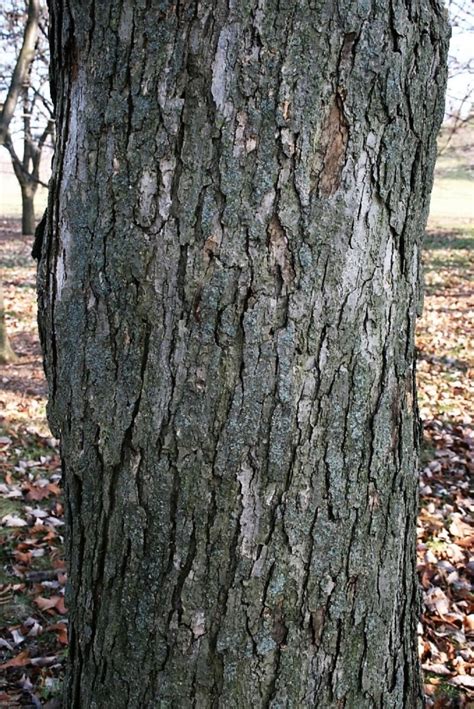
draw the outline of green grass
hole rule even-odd
[[[439,151],[436,165],[434,186],[432,194],[429,224],[432,228],[440,232],[446,231],[446,238],[452,229],[467,229],[468,233],[461,237],[474,240],[474,124],[468,123],[458,129],[457,133],[451,134],[449,128],[443,127],[438,141]],[[465,247],[458,244],[449,244],[449,248],[472,248],[472,244]],[[436,246],[433,248],[447,248],[446,240],[442,246]]]
[[[474,224],[474,179],[456,179],[440,177],[435,180],[431,199],[430,212],[430,223],[437,228],[446,227],[451,228],[454,226]]]
[[[425,249],[434,250],[474,250],[474,227],[466,226],[460,230],[458,229],[452,229],[441,231],[432,232],[428,231],[425,237],[423,245]]]
[[[4,606],[0,605],[0,627],[6,627],[18,625],[23,622],[34,612],[34,608],[30,598],[25,593],[19,592],[14,592],[11,596],[10,602]],[[18,583],[18,579],[16,577],[8,579],[10,583]]]
[[[8,498],[0,497],[0,519],[7,515],[20,514],[20,516],[23,509],[23,500],[19,500],[15,498]]]
[[[426,542],[427,547],[434,552],[438,552],[442,553],[449,549],[449,544],[442,540],[434,538],[436,539],[431,539]]]
[[[421,443],[420,454],[420,463],[421,467],[425,467],[430,462],[434,459],[435,453],[435,448],[430,440],[424,435]]]
[[[435,693],[435,697],[439,700],[443,700],[447,701],[456,699],[462,695],[462,691],[457,687],[443,682],[438,687]],[[472,704],[470,708],[472,709]],[[469,707],[469,705],[466,706]]]

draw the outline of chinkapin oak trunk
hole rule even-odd
[[[413,333],[420,302],[420,244],[428,210],[437,132],[443,110],[448,23],[438,0],[331,0],[159,2],[51,0],[53,72],[58,121],[58,140],[39,278],[42,336],[50,390],[49,413],[52,430],[61,438],[67,505],[71,632],[67,708],[245,707],[416,707],[421,702],[415,642],[417,607],[414,554],[417,483],[415,467],[417,424],[414,408]]]

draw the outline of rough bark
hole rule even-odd
[[[419,707],[420,693],[415,637],[417,609],[414,552],[417,482],[413,334],[420,303],[420,249],[431,189],[436,134],[443,112],[448,24],[438,1],[314,2],[308,0],[177,3],[51,1],[52,51],[58,125],[58,142],[39,275],[41,327],[50,392],[49,415],[53,432],[61,438],[67,505],[71,635],[67,707],[302,707]]]

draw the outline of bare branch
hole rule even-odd
[[[48,184],[43,181],[39,178],[39,167],[42,149],[48,136],[52,134],[52,127],[50,123],[43,133],[41,137],[41,148],[36,148],[36,152],[34,160],[36,164],[31,174],[24,165],[24,160],[20,159],[16,151],[9,131],[7,131],[6,137],[4,142],[4,146],[8,151],[10,155],[14,172],[17,179],[20,185],[31,184],[38,184],[48,189]]]

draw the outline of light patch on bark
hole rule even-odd
[[[222,239],[222,231],[218,222],[218,218],[213,220],[214,222],[215,228],[211,236],[207,238],[204,247],[204,259],[206,264],[210,262],[212,258],[218,254]]]
[[[64,222],[62,227],[60,230],[60,248],[56,268],[55,279],[56,277],[56,299],[58,302],[61,300],[62,294],[67,278],[67,256],[71,239],[71,235],[65,223]]]
[[[166,220],[168,217],[172,201],[171,194],[172,181],[176,163],[175,157],[164,158],[159,161],[160,168],[162,188],[160,192],[158,203],[158,210],[161,217]]]
[[[394,258],[395,246],[394,241],[392,236],[388,236],[383,268],[383,283],[384,289],[387,295],[391,295],[393,290],[393,281],[398,279],[398,273],[394,273],[395,263],[396,263]]]
[[[321,344],[319,355],[318,366],[320,372],[322,372],[324,369],[328,359],[328,344],[326,336]]]
[[[309,507],[312,497],[312,492],[310,487],[306,486],[305,488],[301,489],[298,495],[299,503],[302,512],[305,512]]]
[[[71,191],[71,184],[76,180],[87,182],[87,153],[85,143],[83,123],[80,118],[85,108],[84,89],[85,77],[83,68],[81,69],[71,87],[70,112],[68,139],[65,147],[59,195],[60,224],[57,265],[55,274],[56,286],[56,299],[60,302],[66,282],[68,270],[68,263],[70,255],[71,237],[72,231],[69,225],[67,208]]]
[[[293,280],[295,275],[292,263],[292,259],[288,244],[288,240],[278,217],[273,216],[268,227],[268,237],[272,263],[279,266],[284,284],[288,287]]]
[[[265,504],[266,506],[270,506],[274,498],[276,490],[276,486],[272,483],[273,484],[268,485],[266,490],[265,497]]]
[[[205,614],[203,610],[199,610],[194,613],[191,624],[191,628],[194,638],[197,639],[202,636],[206,633],[205,622]]]
[[[150,226],[153,222],[156,211],[156,201],[155,199],[157,191],[157,176],[155,170],[145,169],[141,176],[139,190],[139,200],[137,214],[137,221],[143,226]]]
[[[241,492],[241,503],[242,509],[240,517],[241,537],[241,551],[242,555],[249,558],[253,558],[253,550],[255,546],[258,532],[261,513],[260,504],[258,497],[252,489],[254,476],[254,472],[247,463],[243,463],[237,477],[240,484]]]
[[[133,4],[125,3],[122,6],[122,10],[118,32],[121,41],[126,42],[129,38],[132,32],[133,28]]]
[[[234,149],[233,153],[234,157],[239,157],[244,150],[245,146],[245,132],[247,121],[247,114],[244,112],[238,112],[236,116],[237,128],[236,126],[235,132]]]
[[[286,155],[290,157],[294,154],[296,149],[294,136],[292,132],[287,128],[283,128],[281,131],[281,141],[283,149]]]
[[[249,137],[246,141],[245,146],[247,154],[248,153],[252,152],[256,149],[257,145],[257,141],[255,137]]]
[[[268,547],[265,545],[263,545],[260,552],[259,557],[255,561],[253,565],[251,573],[251,577],[260,578],[264,570],[267,557]]]
[[[266,223],[271,213],[275,199],[275,190],[271,190],[264,194],[260,207],[257,211],[257,218],[262,224]]]
[[[92,290],[90,290],[88,295],[87,306],[87,310],[90,311],[95,309],[97,305],[97,299],[94,294]]]
[[[232,25],[223,27],[219,37],[217,49],[212,67],[212,76],[211,91],[217,109],[227,118],[232,114],[232,103],[226,101],[227,92],[226,77],[226,71],[228,68],[228,53],[230,49],[235,41],[236,28]]]

